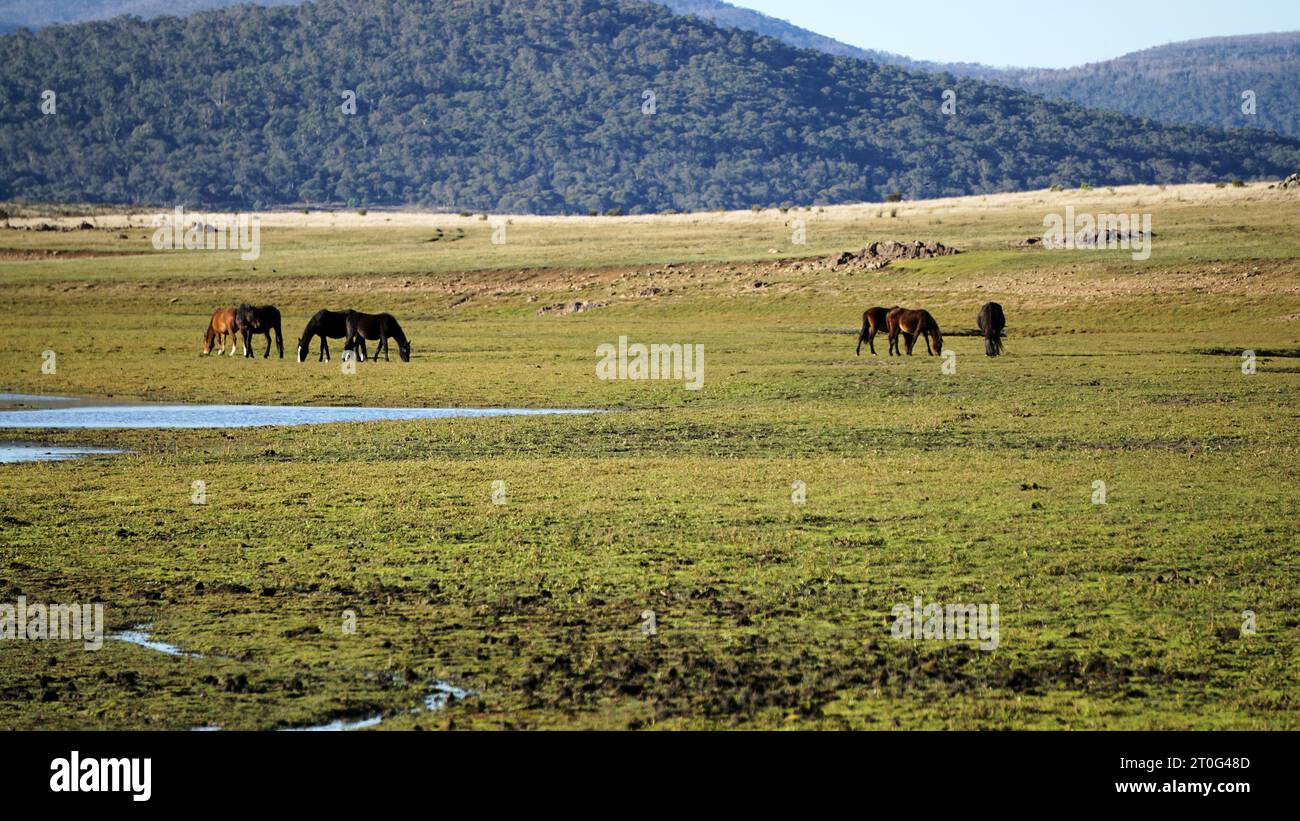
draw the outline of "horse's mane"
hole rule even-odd
[[[391,336],[397,340],[400,346],[406,345],[408,341],[397,320],[390,314],[386,313],[382,315],[390,326]]]

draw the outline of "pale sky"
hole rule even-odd
[[[1086,0],[1082,2],[1027,0],[773,0],[727,0],[734,5],[750,8],[859,47],[879,49],[914,58],[944,62],[975,62],[998,66],[1067,67],[1111,58],[1156,45],[1202,37],[1300,30],[1300,0]]]

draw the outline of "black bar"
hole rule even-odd
[[[1292,736],[1284,733],[1118,733],[929,733],[480,733],[364,732],[342,733],[141,733],[23,732],[0,734],[0,764],[6,797],[28,799],[34,808],[115,806],[129,811],[192,808],[200,809],[380,807],[399,800],[410,806],[467,812],[516,802],[540,812],[603,789],[659,797],[696,793],[705,806],[764,805],[770,792],[818,803],[839,794],[858,805],[894,795],[913,808],[1026,808],[1178,806],[1191,800],[1219,810],[1262,799],[1273,803],[1289,798]],[[76,750],[80,759],[150,758],[150,797],[135,802],[131,792],[52,792],[52,763]],[[1173,784],[1211,784],[1212,793],[1164,791]],[[1154,784],[1154,794],[1119,793],[1121,784]],[[1124,761],[1149,762],[1147,767],[1122,766]]]

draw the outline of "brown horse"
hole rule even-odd
[[[217,349],[217,355],[223,355],[227,337],[231,345],[230,355],[234,356],[236,348],[237,329],[236,325],[237,313],[236,309],[231,308],[217,309],[212,316],[204,338],[203,355],[211,354],[215,342],[220,338],[220,344]]]
[[[907,355],[912,355],[915,338],[920,336],[925,338],[928,354],[933,355],[942,354],[942,337],[938,324],[927,310],[913,310],[896,307],[887,314],[887,321],[889,332],[890,354],[902,355],[897,342],[900,333],[905,335]]]
[[[877,333],[883,330],[888,334],[888,323],[887,319],[891,309],[880,307],[872,307],[863,313],[863,323],[858,342],[856,355],[860,355],[861,346],[863,341],[867,342],[872,355],[877,355],[874,346],[874,338]],[[891,310],[901,310],[897,305]]]

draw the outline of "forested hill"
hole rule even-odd
[[[298,4],[304,0],[0,0],[0,31],[7,32],[20,28],[37,29],[50,25],[103,20],[122,15],[132,15],[144,18],[166,15],[183,17],[196,11],[232,6],[250,2],[265,6]]]
[[[242,6],[186,17],[112,21],[52,28],[0,37],[0,198],[126,202],[213,207],[264,207],[295,204],[405,204],[475,210],[569,213],[621,209],[628,212],[876,200],[894,192],[916,197],[1066,185],[1197,181],[1278,176],[1300,169],[1300,143],[1258,133],[1155,126],[1140,120],[1088,111],[971,80],[951,81],[855,59],[838,58],[629,0],[325,0],[300,6],[269,8]],[[941,113],[946,87],[957,91],[956,114]],[[41,113],[43,90],[56,92],[54,113]],[[345,113],[348,91],[355,92],[356,113]]]
[[[1056,70],[1034,69],[1006,70],[994,79],[1031,92],[1084,105],[1121,111],[1166,122],[1191,123],[1228,128],[1247,127],[1266,129],[1290,136],[1300,136],[1300,32],[1213,38],[1171,44],[1076,68]],[[1244,92],[1253,92],[1253,114],[1244,110]]]
[[[942,73],[989,81],[1092,108],[1130,114],[1172,124],[1191,124],[1228,128],[1258,128],[1300,138],[1300,31],[1212,38],[1170,44],[1069,69],[1001,68],[978,64],[928,62],[889,52],[855,47],[764,14],[719,0],[657,0],[676,11],[775,37],[791,45],[898,66],[909,70]],[[1255,91],[1253,114],[1242,109],[1244,91]]]
[[[943,72],[982,79],[996,79],[1002,75],[1001,69],[974,63],[944,63],[913,59],[904,55],[851,45],[760,12],[720,0],[653,0],[680,14],[695,15],[725,27],[739,28],[779,39],[795,47],[816,49],[832,55],[859,58],[916,71]],[[210,3],[233,3],[241,0],[201,0]],[[869,7],[863,6],[863,14],[869,14]],[[882,36],[888,37],[888,32],[881,32]]]
[[[1300,138],[1300,31],[1214,38],[1170,44],[1070,69],[1000,68],[972,63],[941,63],[850,45],[770,16],[719,0],[655,0],[679,13],[696,15],[726,27],[734,27],[777,38],[795,47],[816,49],[832,55],[865,59],[910,70],[940,73],[985,80],[1097,109],[1130,114],[1172,124],[1259,128]],[[20,27],[35,29],[51,24],[97,20],[127,14],[148,18],[160,15],[184,16],[196,11],[253,2],[262,5],[291,5],[304,0],[41,0],[0,0],[0,33]],[[1255,91],[1254,114],[1242,110],[1242,92]],[[889,31],[879,33],[887,41]]]

